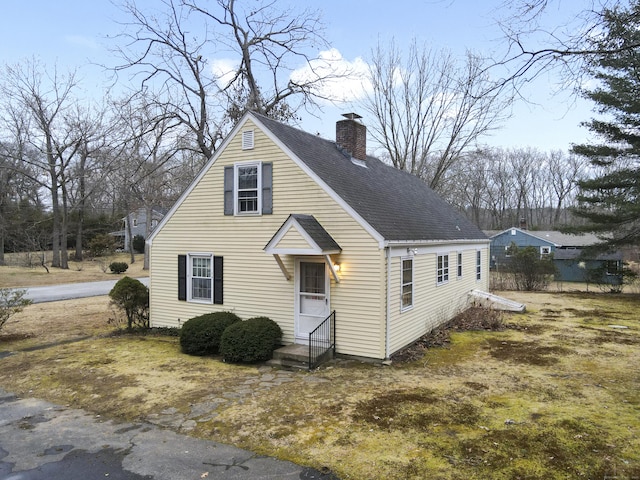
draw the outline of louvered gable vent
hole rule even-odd
[[[242,132],[242,149],[245,150],[253,149],[254,147],[254,130],[246,130]]]

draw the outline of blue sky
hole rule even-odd
[[[408,45],[413,37],[436,48],[448,48],[455,54],[463,55],[466,48],[487,54],[500,48],[500,31],[496,23],[503,0],[349,0],[300,0],[293,4],[321,10],[327,28],[325,37],[348,63],[367,58],[378,41],[387,42],[393,37],[398,45]],[[108,75],[88,62],[112,65],[115,61],[108,50],[109,38],[121,30],[116,20],[123,18],[121,12],[108,0],[24,0],[4,3],[0,20],[0,58],[3,63],[14,63],[34,56],[49,66],[57,64],[58,68],[77,68],[87,90],[100,93]],[[556,94],[556,79],[544,76],[527,86],[523,93],[535,103],[521,103],[515,105],[512,117],[485,142],[489,144],[508,147],[531,146],[544,150],[569,148],[570,144],[584,141],[589,133],[578,124],[591,118],[591,104],[580,100],[576,103],[565,94]],[[318,113],[319,120],[305,114],[300,127],[308,131],[316,131],[326,138],[333,138],[335,121],[340,119],[340,114],[355,109],[353,105],[339,105]],[[563,9],[549,12],[558,22],[569,12],[584,8],[584,0],[562,0]],[[161,7],[160,1],[138,0],[141,9]]]

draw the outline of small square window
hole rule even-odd
[[[619,261],[615,260],[609,260],[611,261],[606,261],[606,274],[609,275],[618,275],[620,274],[621,266]]]

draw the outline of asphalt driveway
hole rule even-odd
[[[52,286],[32,287],[26,288],[25,298],[29,299],[34,303],[40,303],[65,300],[96,296],[107,295],[118,280],[109,280],[107,281],[101,281],[78,283],[54,285]],[[137,278],[144,284],[148,286],[149,282],[149,277]]]
[[[64,407],[33,398],[21,399],[0,388],[0,480],[194,480],[207,478],[224,480],[311,479],[336,480],[334,476],[288,462],[262,456],[230,446],[185,436],[147,423],[119,423],[89,414],[81,410]]]

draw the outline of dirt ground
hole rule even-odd
[[[472,331],[452,328],[434,344],[426,344],[388,367],[342,359],[313,372],[292,373],[290,382],[263,390],[255,385],[259,365],[229,365],[216,358],[191,357],[180,353],[177,337],[158,335],[114,335],[108,297],[30,306],[11,319],[0,333],[0,383],[6,390],[88,410],[109,417],[141,421],[165,411],[191,412],[198,424],[191,434],[329,471],[344,479],[507,479],[640,478],[640,329],[640,295],[613,295],[591,292],[555,292],[539,293],[501,292],[503,296],[527,304],[527,312],[502,316],[502,327]],[[195,407],[212,398],[229,399],[225,402],[212,402],[207,411],[198,413]]]

